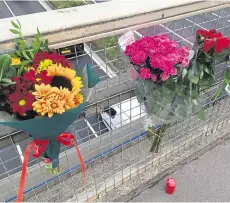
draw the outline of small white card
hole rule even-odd
[[[120,37],[118,40],[119,45],[124,52],[126,48],[126,46],[127,46],[133,43],[134,41],[135,43],[135,38],[133,33],[134,32],[130,31]]]

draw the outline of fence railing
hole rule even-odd
[[[82,182],[79,164],[74,149],[61,147],[60,164],[63,172],[57,176],[51,176],[46,170],[40,159],[34,160],[31,156],[28,170],[26,188],[24,199],[30,201],[65,201],[69,199],[83,201],[101,198],[106,194],[109,201],[120,197],[110,193],[112,189],[116,189],[119,195],[123,194],[126,182],[133,185],[125,190],[128,191],[134,188],[141,182],[155,176],[170,165],[175,164],[219,138],[225,136],[228,132],[229,112],[229,99],[223,95],[218,102],[213,103],[211,99],[217,88],[218,82],[222,81],[224,71],[226,67],[226,63],[217,63],[215,72],[216,82],[211,89],[204,93],[203,98],[207,119],[203,122],[198,121],[193,116],[171,127],[158,154],[149,153],[150,143],[146,138],[147,134],[142,122],[146,116],[141,106],[135,98],[134,85],[126,72],[129,65],[118,45],[117,40],[124,33],[131,30],[139,37],[164,33],[179,43],[191,48],[193,44],[195,35],[197,29],[216,29],[226,35],[230,34],[230,3],[215,1],[206,2],[182,0],[166,1],[155,2],[150,0],[142,1],[125,1],[120,2],[115,0],[110,2],[84,6],[77,8],[64,9],[17,17],[22,26],[24,34],[30,44],[30,38],[35,34],[38,27],[45,38],[49,40],[51,48],[56,49],[60,54],[62,48],[70,46],[75,51],[71,56],[67,54],[75,68],[83,66],[87,63],[91,64],[102,80],[94,90],[84,113],[68,128],[76,137],[87,167],[87,177],[86,186]],[[30,142],[30,137],[24,133],[16,130],[1,126],[0,139],[0,201],[14,201],[18,186],[25,147]],[[14,47],[13,39],[16,37],[10,33],[11,25],[10,21],[16,18],[0,20],[1,33],[0,38],[0,53],[13,51]],[[108,116],[106,110],[114,108],[117,113],[115,117]],[[85,48],[79,52],[79,46],[82,42]],[[137,178],[131,179],[138,174]]]

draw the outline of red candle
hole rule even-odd
[[[175,192],[176,186],[176,180],[172,178],[170,178],[166,180],[165,191],[167,194],[173,194]]]

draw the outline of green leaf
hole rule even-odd
[[[224,74],[224,80],[226,84],[230,84],[230,70],[226,70]]]
[[[20,28],[17,24],[12,21],[11,20],[11,24],[17,29],[21,29]]]
[[[206,68],[205,66],[204,71],[205,72],[207,73],[210,74],[210,71],[207,66]]]
[[[190,78],[190,81],[195,84],[198,84],[199,80],[199,77],[198,77],[194,75]]]
[[[37,32],[39,37],[43,37],[42,36],[38,28],[37,27]]]
[[[23,48],[22,52],[23,56],[27,59],[30,60],[30,58],[27,54],[25,50]]]
[[[17,56],[22,57],[22,55],[20,51],[19,50],[15,50],[17,51],[15,52]]]
[[[12,82],[12,80],[7,78],[3,78],[2,80],[1,78],[1,82],[7,83]]]
[[[32,50],[29,51],[29,52],[32,59],[34,58],[34,54]]]
[[[21,76],[22,74],[23,69],[21,68],[20,68],[17,73],[17,76]]]
[[[194,73],[198,78],[205,67],[205,64],[201,63],[197,63],[197,65],[194,69]]]
[[[49,40],[45,39],[45,44],[44,42],[45,46],[45,49],[48,50],[49,49],[48,46],[48,41]]]
[[[16,69],[14,67],[10,66],[5,72],[4,70],[3,77],[4,79],[11,78],[15,76],[16,74]]]
[[[199,92],[196,88],[195,90],[192,90],[192,97],[196,99],[197,98],[199,97]]]
[[[1,86],[6,87],[10,85],[17,83],[15,82],[9,82],[7,83],[2,83]]]
[[[14,29],[10,29],[10,31],[14,34],[20,34],[20,31]]]
[[[186,75],[188,71],[187,70],[187,69],[184,68],[182,71],[182,80]]]
[[[1,55],[0,56],[0,71],[2,69],[6,69],[10,66],[11,62],[11,56],[8,54],[3,54]]]
[[[209,63],[213,62],[213,57],[207,53],[203,52],[203,53],[205,57],[204,56],[205,62]]]
[[[196,99],[194,99],[192,100],[195,105],[198,105],[198,103]]]
[[[204,74],[203,70],[200,74],[200,79],[202,79],[204,75]]]
[[[197,114],[196,114],[199,119],[204,121],[205,119],[205,114],[204,110],[199,110],[201,111],[197,112]]]
[[[11,56],[8,54],[2,54],[4,55],[0,55],[0,79],[2,78],[5,71],[10,67],[11,61]]]
[[[29,60],[23,60],[20,65],[23,66],[29,65],[28,64],[32,61]]]
[[[19,26],[21,29],[21,25],[18,19],[17,21]]]
[[[190,69],[189,71],[188,69],[188,78],[190,81],[191,78],[194,74],[194,70]]]

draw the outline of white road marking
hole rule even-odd
[[[19,144],[16,144],[16,147],[20,156],[21,161],[23,164],[24,158],[21,148]]]
[[[53,9],[44,1],[40,0],[37,1],[42,5],[42,6],[45,10],[50,11]]]
[[[11,9],[6,2],[7,1],[3,1],[12,15],[13,15],[14,18],[15,16]]]
[[[84,50],[97,64],[110,78],[115,77],[118,75],[110,68],[108,64],[106,64],[92,49],[91,51],[88,45],[84,43]],[[47,10],[52,10],[52,8],[48,6],[50,5],[44,5],[47,3],[45,3],[40,0],[37,1]],[[96,3],[95,1],[92,2]],[[86,1],[84,0],[83,0],[84,2]]]
[[[84,119],[87,124],[87,125],[91,131],[92,131],[95,136],[95,137],[99,137],[98,136],[96,132],[88,121],[89,120]]]
[[[98,65],[110,78],[118,76],[117,75],[111,68],[110,68],[108,64],[107,64],[93,51],[90,48],[87,44],[84,44],[84,50]]]

